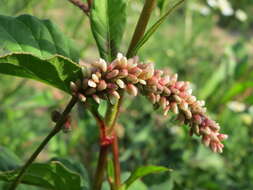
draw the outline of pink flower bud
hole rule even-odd
[[[102,71],[105,72],[107,71],[107,64],[105,60],[100,58],[99,61],[99,66]]]
[[[138,79],[135,75],[131,74],[128,74],[127,78],[126,78],[128,81],[133,83],[134,84],[138,83]]]
[[[164,110],[163,115],[166,116],[167,116],[169,109],[170,111],[170,106],[168,105]]]
[[[194,122],[199,125],[202,123],[202,119],[200,115],[198,114],[194,114],[196,115],[193,115]]]
[[[128,76],[128,70],[127,69],[124,69],[120,70],[120,71],[118,75],[118,78],[124,78]]]
[[[107,87],[107,85],[105,81],[104,80],[100,80],[98,86],[97,84],[97,89],[98,91],[102,91],[106,89]]]
[[[153,104],[157,103],[156,102],[156,95],[154,93],[150,93],[148,96],[149,99],[152,103]]]
[[[217,147],[216,143],[212,141],[210,144],[210,147],[213,152],[217,152]]]
[[[117,75],[118,77],[119,71],[120,70],[115,69],[111,71],[112,72],[107,73],[106,78],[108,79],[115,78]]]
[[[95,94],[92,95],[92,96],[96,103],[100,104],[100,98]]]
[[[174,114],[178,114],[179,112],[178,107],[176,103],[171,103],[171,107],[172,111]]]
[[[143,85],[146,85],[147,84],[145,80],[139,79],[139,83]]]
[[[202,143],[206,146],[208,147],[210,144],[211,140],[209,136],[205,135],[203,135],[202,138]]]
[[[118,92],[114,90],[115,91],[111,91],[111,93],[114,97],[115,95],[115,98],[120,99],[120,96]]]
[[[126,89],[128,93],[129,94],[135,96],[137,96],[138,92],[138,90],[136,86],[132,84],[127,84]]]
[[[95,83],[99,83],[99,78],[96,74],[92,74],[92,79]]]
[[[112,89],[118,89],[117,85],[113,83],[107,83],[107,88]]]
[[[79,93],[78,96],[79,99],[83,104],[86,100],[86,98],[83,94]]]
[[[224,134],[219,134],[218,137],[219,140],[222,141],[228,138],[228,135]]]
[[[78,90],[78,89],[77,85],[73,82],[71,80],[70,84],[70,88],[72,92],[77,92]]]
[[[125,89],[125,84],[121,79],[117,79],[116,82],[119,87],[123,89],[124,87]]]
[[[147,84],[150,85],[157,85],[158,83],[158,79],[157,78],[153,76],[153,77],[148,80],[147,79]]]
[[[165,96],[169,96],[171,93],[170,89],[166,87],[164,87],[163,90]]]
[[[160,84],[165,86],[166,85],[170,82],[170,76],[166,76],[162,78],[161,78],[159,82]]]
[[[187,119],[191,119],[192,118],[192,114],[191,111],[187,110],[183,110],[184,113]]]
[[[93,87],[91,88],[95,88],[97,86],[95,82],[91,79],[89,80],[88,81],[88,86]]]
[[[165,97],[161,97],[159,103],[163,110],[164,109],[165,109],[167,105],[167,101]]]
[[[139,78],[145,80],[149,79],[153,76],[154,72],[154,64],[152,63],[149,63],[145,64],[145,67],[142,72],[139,76]]]
[[[198,125],[197,124],[193,124],[192,128],[193,126],[193,130],[196,135],[200,135],[200,130]]]
[[[136,67],[132,68],[130,71],[129,69],[129,73],[130,73],[138,77],[142,72],[142,69],[138,68],[139,67]]]
[[[178,96],[176,95],[174,95],[172,96],[174,100],[178,103],[181,103],[182,99]]]

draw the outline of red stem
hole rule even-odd
[[[121,172],[119,158],[119,154],[118,139],[117,135],[115,134],[112,146],[113,152],[113,159],[114,167],[115,185],[117,190],[120,187],[121,183],[121,178],[120,176]]]

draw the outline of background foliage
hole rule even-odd
[[[253,22],[252,18],[253,4],[251,0],[239,1],[229,1],[229,5],[214,5],[212,1],[190,0],[167,20],[140,52],[140,57],[145,60],[149,59],[155,61],[157,67],[166,68],[179,74],[180,79],[191,81],[196,95],[200,98],[206,99],[207,106],[211,115],[221,124],[223,131],[230,136],[225,145],[225,152],[221,155],[212,153],[200,144],[198,138],[189,138],[187,126],[177,126],[173,121],[173,117],[165,119],[159,112],[155,112],[143,97],[133,99],[127,98],[124,104],[119,125],[121,152],[120,158],[124,172],[123,176],[127,176],[139,165],[153,164],[173,168],[174,172],[148,176],[131,187],[140,190],[171,190],[240,190],[251,190],[253,186],[253,137],[253,105],[253,64],[252,60],[253,45],[252,30]],[[18,164],[24,162],[50,129],[51,124],[50,117],[50,112],[64,104],[69,97],[62,92],[37,82],[0,75],[0,140],[1,152],[7,148],[18,156],[12,155]],[[45,1],[29,0],[0,0],[0,13],[12,16],[24,13],[32,14],[40,18],[49,18],[59,25],[66,34],[74,39],[86,62],[98,57],[95,42],[89,29],[88,21],[82,13],[66,1],[59,2],[54,0]],[[80,108],[76,108],[79,112],[73,116],[73,131],[68,134],[61,134],[52,140],[47,148],[40,156],[38,161],[43,162],[49,162],[49,166],[56,164],[48,161],[54,158],[59,157],[73,161],[68,167],[78,168],[88,179],[87,172],[93,174],[98,148],[96,144],[98,136],[97,131],[97,126],[88,113]],[[128,1],[128,17],[126,31],[123,37],[123,45],[120,49],[125,52],[142,6],[142,1]],[[152,19],[152,24],[171,2],[160,0]],[[18,189],[37,189],[30,186],[23,185]],[[0,183],[0,189],[5,189],[5,183]],[[100,107],[100,112],[104,111],[103,103]],[[80,163],[84,164],[85,168],[80,169]]]

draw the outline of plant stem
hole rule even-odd
[[[90,12],[89,5],[85,3],[84,3],[80,0],[67,0],[70,2],[74,5],[81,9],[88,17],[89,15],[89,10]]]
[[[113,157],[114,173],[115,189],[119,189],[119,188],[121,184],[121,172],[119,159],[119,155],[118,138],[116,134],[115,133],[113,144],[112,143]]]
[[[106,169],[107,162],[107,158],[109,147],[109,145],[105,146],[100,146],[99,158],[96,171],[94,178],[94,182],[93,185],[92,190],[101,190],[104,178],[104,174]]]
[[[133,50],[136,45],[142,37],[144,34],[149,20],[154,7],[156,2],[156,0],[146,0],[140,16],[131,41],[130,45],[128,49],[127,55],[126,55],[128,58],[134,56],[132,55],[133,51]]]
[[[115,134],[114,139],[112,144],[113,158],[114,168],[114,172],[115,180],[114,178],[116,189],[120,187],[121,183],[121,178],[120,176],[121,172],[119,159],[119,155],[118,140],[114,127],[117,119],[119,115],[120,108],[123,102],[124,93],[123,91],[120,95],[120,99],[119,100],[115,105],[109,106],[107,113],[106,121],[108,121],[109,130]],[[132,51],[133,49],[144,34],[149,20],[156,1],[154,0],[146,0],[140,16],[134,33],[129,47],[128,50],[127,55],[128,59],[132,55]]]
[[[61,116],[57,122],[55,126],[49,134],[42,142],[39,146],[31,156],[25,164],[21,169],[18,175],[11,185],[9,189],[10,190],[15,190],[21,181],[26,171],[33,162],[48,143],[51,139],[53,137],[60,131],[62,127],[66,120],[66,118],[77,101],[77,99],[76,97],[72,97],[72,98],[66,107]]]

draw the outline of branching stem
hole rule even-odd
[[[21,169],[18,175],[11,185],[9,189],[10,190],[15,190],[19,184],[21,182],[22,178],[29,167],[48,143],[62,128],[62,127],[65,122],[68,115],[77,101],[77,99],[76,97],[72,97],[72,98],[66,107],[61,116],[57,122],[55,126],[49,134],[42,142],[39,146],[31,156],[25,164]]]

